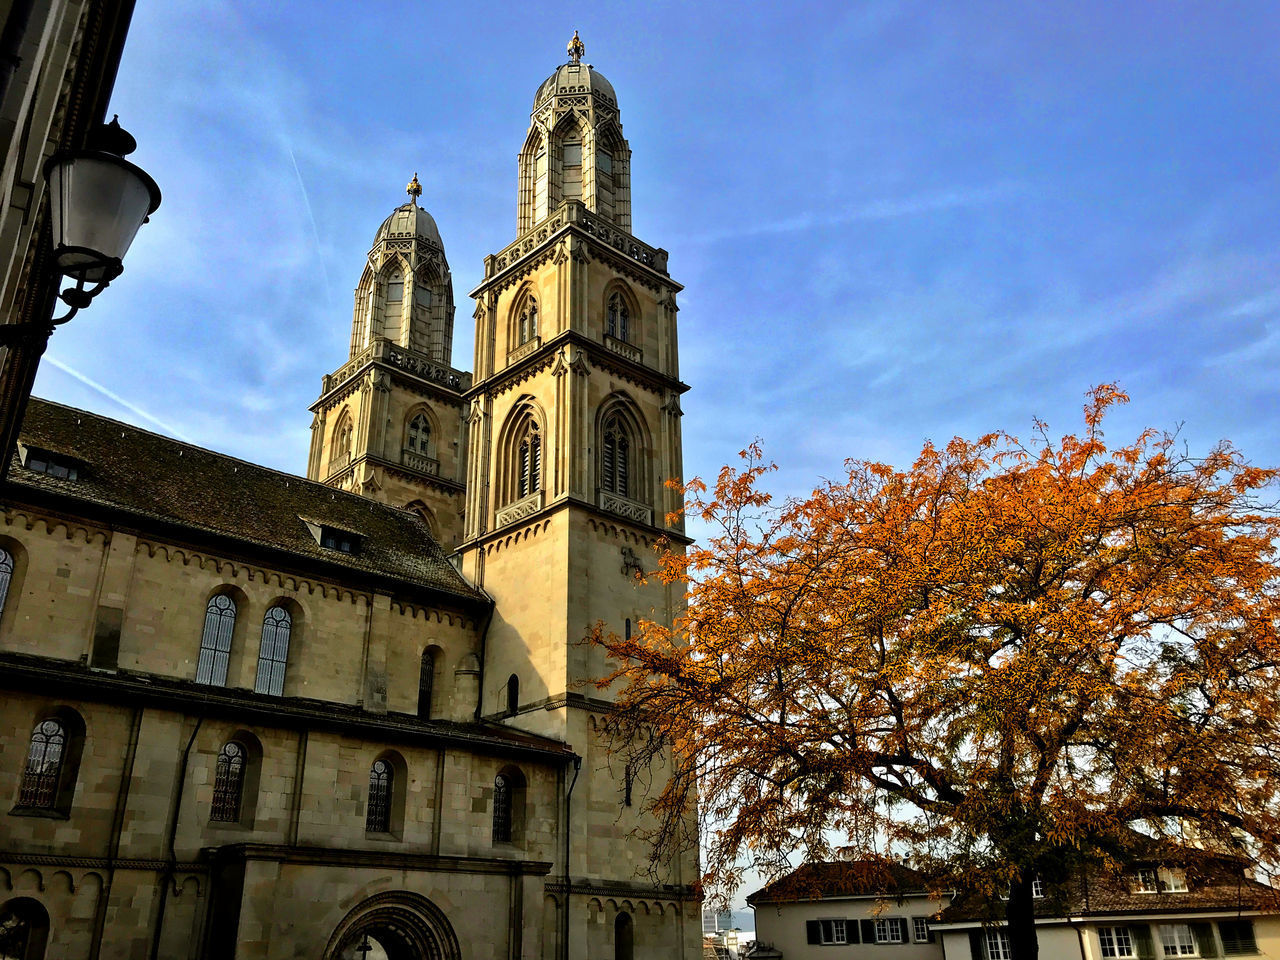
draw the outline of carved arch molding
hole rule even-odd
[[[387,892],[368,898],[348,912],[331,935],[323,956],[324,960],[357,960],[363,956],[360,950],[366,936],[376,940],[386,951],[389,960],[462,960],[457,938],[446,916],[434,903],[422,896],[407,892]]]

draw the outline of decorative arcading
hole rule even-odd
[[[70,540],[78,536],[81,542],[91,545],[95,539],[100,539],[103,547],[110,545],[111,539],[109,532],[61,520],[55,520],[33,513],[7,508],[3,512],[6,527],[17,526],[28,532],[38,532],[36,527],[43,527],[44,535],[52,537],[58,530],[62,530],[65,539]]]

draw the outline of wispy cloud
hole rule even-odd
[[[156,417],[147,411],[85,375],[51,355],[45,355],[44,360],[81,383],[139,417],[159,428],[164,432],[188,443],[196,442],[174,427]]]
[[[983,187],[959,188],[917,194],[901,197],[876,199],[848,209],[827,213],[808,212],[784,219],[743,224],[681,238],[684,243],[705,244],[756,236],[792,233],[859,222],[885,221],[956,209],[969,208],[1008,201],[1026,195],[1026,190],[1021,184],[1010,182]]]

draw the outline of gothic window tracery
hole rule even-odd
[[[56,808],[63,771],[64,757],[68,737],[66,727],[59,719],[50,717],[37,723],[30,738],[27,761],[20,790],[19,805],[27,808],[52,810]]]
[[[366,819],[366,831],[372,833],[389,833],[391,826],[391,805],[394,770],[388,759],[381,758],[374,761],[370,769],[368,801]]]
[[[428,455],[431,432],[430,424],[425,414],[419,413],[411,419],[407,427],[406,440],[406,448],[410,451],[424,456]]]
[[[9,587],[13,577],[15,568],[13,554],[0,547],[0,613],[3,613]]]
[[[608,302],[606,332],[610,336],[623,341],[630,341],[630,308],[620,292],[615,291],[610,297]]]
[[[511,784],[507,775],[500,773],[495,777],[493,799],[493,816],[492,827],[493,843],[510,843],[512,838]]]
[[[237,610],[234,600],[226,594],[218,594],[210,598],[206,608],[206,615],[201,640],[197,669],[196,682],[217,686],[225,686]]]
[[[352,450],[353,430],[352,420],[348,412],[344,409],[334,430],[334,439],[331,460],[336,462],[349,458]]]
[[[224,744],[217,758],[213,800],[210,817],[210,821],[235,823],[240,821],[241,814],[247,752],[241,743],[231,740]]]
[[[518,341],[521,345],[537,338],[538,334],[538,306],[535,298],[529,297],[520,313],[518,323]]]
[[[255,688],[255,692],[278,696],[283,695],[285,676],[292,623],[292,617],[285,607],[277,605],[270,608],[264,617]]]

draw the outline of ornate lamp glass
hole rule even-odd
[[[157,184],[145,171],[123,158],[136,148],[136,141],[113,120],[101,129],[86,151],[56,154],[46,162],[44,170],[50,193],[54,249],[58,271],[76,281],[76,287],[62,292],[61,298],[75,309],[83,307],[124,270],[122,260],[142,224],[160,206],[161,194]],[[85,284],[95,285],[86,291]]]

